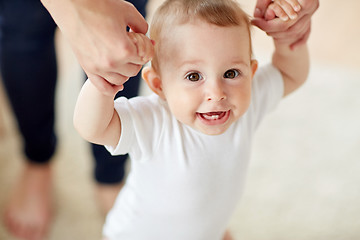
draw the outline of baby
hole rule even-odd
[[[92,142],[105,145],[112,154],[130,154],[132,166],[127,181],[107,217],[103,234],[109,240],[125,239],[190,240],[232,239],[226,231],[228,222],[241,196],[250,155],[251,143],[255,131],[266,114],[275,108],[279,101],[299,87],[308,78],[309,60],[306,43],[292,51],[288,45],[274,40],[275,46],[272,63],[257,70],[259,64],[252,57],[252,52],[249,17],[234,0],[167,0],[155,13],[150,30],[151,41],[143,34],[129,33],[137,47],[139,56],[150,59],[153,55],[151,67],[144,68],[143,77],[155,94],[131,99],[120,98],[113,102],[114,94],[123,87],[118,87],[111,96],[103,94],[89,81],[84,84],[77,102],[74,118],[75,127],[84,138]],[[280,12],[289,13],[284,4],[276,3],[278,7],[272,6],[274,15],[278,16]],[[293,2],[289,0],[289,4],[296,11]]]

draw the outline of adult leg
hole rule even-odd
[[[224,235],[222,240],[234,240],[234,239],[229,230],[226,230],[225,234]]]
[[[5,89],[7,93],[23,139],[24,151],[27,161],[17,184],[14,188],[14,192],[10,195],[9,202],[6,208],[4,218],[6,226],[12,234],[25,239],[41,239],[46,233],[51,216],[51,170],[49,162],[55,150],[56,138],[54,131],[54,98],[57,73],[54,40],[54,34],[56,26],[47,11],[38,0],[7,0],[1,2],[0,19],[0,66]]]
[[[123,179],[125,175],[125,164],[128,157],[127,155],[115,156],[111,156],[107,150],[103,146],[92,144],[92,150],[94,155],[95,161],[95,166],[94,171],[96,182],[97,180],[96,192],[99,204],[104,214],[106,214],[111,208],[118,193],[123,185]],[[137,76],[131,78],[126,82],[124,86],[124,90],[117,95],[124,96],[128,98],[134,97],[138,95],[139,88],[141,76],[140,72]],[[145,17],[146,13],[146,8],[147,0],[130,0],[129,2],[133,3],[140,13]]]

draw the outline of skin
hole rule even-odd
[[[306,43],[310,35],[311,29],[311,16],[315,13],[319,6],[319,0],[298,0],[298,2],[301,6],[301,10],[297,14],[297,18],[288,21],[284,21],[279,18],[275,18],[275,14],[274,14],[272,9],[267,9],[272,2],[272,0],[258,0],[255,9],[254,14],[254,18],[251,23],[264,31],[270,36],[277,41],[284,44],[289,44],[292,50]]]
[[[122,89],[122,85],[129,77],[137,74],[140,70],[142,65],[149,60],[144,56],[151,57],[151,50],[142,54],[139,48],[149,45],[150,39],[140,37],[140,43],[126,33],[125,29],[127,25],[136,33],[146,33],[148,26],[146,22],[133,6],[125,1],[105,0],[100,1],[84,0],[40,0],[52,16],[64,35],[68,40],[79,62],[94,85],[88,88],[95,87],[101,95],[113,96],[113,93]],[[49,167],[34,166],[27,164],[24,168],[19,181],[10,197],[4,216],[4,223],[12,234],[27,239],[43,239],[49,226],[51,215],[51,202],[50,198],[51,182],[51,172]],[[284,22],[279,14],[280,19],[275,18],[276,14],[268,12],[265,18],[266,9],[270,6],[271,0],[257,0],[256,9],[252,23],[282,44],[290,44],[291,49],[304,45],[309,37],[311,24],[310,19],[319,6],[319,0],[299,0],[301,11],[296,11],[297,18]],[[109,137],[104,137],[103,132],[90,135],[94,142],[108,142]],[[118,131],[122,130],[120,122],[116,124],[110,124],[106,126]],[[273,59],[278,62],[286,61],[286,55],[279,54]],[[294,81],[290,89],[296,89],[298,82]],[[280,8],[290,17],[291,13],[287,12],[286,8]],[[282,67],[284,75],[292,76],[286,73],[286,68]],[[15,201],[12,199],[20,199],[20,194],[23,201]],[[108,120],[109,124],[118,120]],[[110,136],[116,140],[120,136]],[[32,182],[32,184],[23,184],[23,182]],[[113,111],[108,111],[115,117]],[[104,138],[100,140],[97,134]],[[147,42],[145,46],[141,41]],[[306,75],[306,69],[302,72]],[[144,47],[145,51],[150,48]],[[276,8],[271,10],[275,12]]]
[[[267,11],[266,11],[264,16],[266,20],[271,20],[277,17],[284,21],[293,20],[297,18],[298,17],[297,12],[301,11],[301,6],[297,0],[274,0],[268,7]]]
[[[22,239],[31,240],[41,240],[46,236],[51,218],[52,218],[51,204],[52,174],[51,167],[48,165],[42,165],[27,163],[24,167],[22,174],[10,195],[7,206],[4,213],[4,223],[8,230],[15,236]]]
[[[43,4],[48,10],[64,35],[69,41],[79,62],[87,74],[90,79],[98,89],[106,94],[111,95],[114,87],[121,85],[131,76],[137,75],[145,61],[145,60],[137,55],[136,47],[127,35],[125,30],[128,25],[134,32],[146,34],[148,26],[147,23],[131,4],[125,1],[107,0],[100,1],[82,0],[41,0]],[[310,18],[319,6],[319,0],[299,0],[301,7],[301,12],[296,11],[298,19],[286,22],[275,19],[271,21],[266,21],[276,17],[274,14],[269,12],[275,9],[267,9],[273,0],[257,0],[254,16],[253,24],[257,26],[279,41],[283,41],[291,44],[291,47],[295,47],[306,42],[310,32]],[[279,14],[280,17],[288,15],[291,19],[293,15],[291,8],[286,7],[286,2],[295,8],[295,0],[276,0],[284,5],[283,9],[287,14]],[[268,17],[264,17],[268,10]]]
[[[89,78],[98,89],[105,94],[111,95],[113,90],[124,84],[131,76],[137,75],[145,61],[137,52],[137,47],[127,33],[126,28],[128,25],[134,32],[146,34],[148,27],[146,21],[131,3],[121,0],[103,0],[99,1],[85,0],[41,0],[43,4],[49,12],[70,44],[80,64]]]
[[[170,42],[160,43],[163,48],[160,52],[159,69],[165,69],[157,73],[153,68],[144,69],[143,76],[150,88],[162,98],[166,100],[175,117],[180,121],[206,134],[214,135],[223,133],[230,125],[244,114],[250,104],[251,81],[257,65],[255,61],[251,61],[249,51],[249,39],[245,28],[237,27],[220,27],[208,24],[200,20],[174,28],[166,36],[174,36]],[[114,108],[113,98],[116,92],[111,96],[101,93],[90,81],[86,81],[81,91],[75,108],[74,119],[75,127],[83,138],[94,143],[112,146],[116,146],[120,137],[121,129],[120,119]],[[273,55],[273,65],[279,69],[284,79],[284,97],[295,90],[306,80],[309,68],[308,53],[306,44],[295,50],[291,50],[289,45],[275,41],[275,51]],[[223,112],[229,113],[224,121],[206,121],[204,113]],[[229,73],[237,76],[230,78],[224,78],[225,73]],[[189,76],[202,79],[199,81],[190,81]],[[169,53],[170,58],[161,55],[162,51]],[[212,42],[224,42],[215,46]],[[145,49],[153,46],[146,44]],[[153,51],[144,51],[151,55]],[[140,34],[139,36],[146,38],[146,36]],[[181,49],[180,53],[175,49]]]
[[[169,32],[173,37],[169,43],[165,40],[163,52],[160,52],[160,56],[165,56],[164,52],[173,57],[159,57],[159,63],[164,70],[158,73],[158,80],[152,79],[145,73],[145,77],[154,90],[156,84],[156,91],[168,104],[173,115],[181,122],[205,134],[216,135],[225,132],[231,124],[240,118],[247,109],[250,103],[251,91],[251,81],[257,67],[257,62],[251,60],[249,52],[250,42],[247,31],[245,27],[218,27],[199,20],[193,23],[178,26]],[[160,85],[152,82],[161,81]],[[227,44],[213,44],[221,42]]]
[[[251,82],[257,67],[257,61],[251,60],[249,51],[250,41],[247,30],[243,27],[219,27],[200,20],[174,27],[165,34],[173,37],[165,41],[160,38],[162,49],[159,50],[159,72],[150,67],[143,69],[143,77],[154,92],[167,102],[171,111],[178,120],[205,134],[216,135],[224,132],[246,112],[250,103],[251,95]],[[115,147],[119,140],[121,132],[121,121],[114,107],[113,96],[108,96],[98,91],[91,81],[87,81],[81,91],[75,108],[74,119],[75,128],[86,140]],[[281,72],[284,82],[284,97],[295,90],[306,80],[308,73],[308,56],[306,44],[292,51],[288,44],[282,44],[275,41],[275,49],[272,62]],[[214,119],[202,115],[215,112],[219,116]],[[231,235],[227,231],[223,239],[231,239]],[[217,112],[225,112],[230,114],[225,115]],[[212,44],[220,42],[224,44]],[[152,51],[144,51],[150,54]]]

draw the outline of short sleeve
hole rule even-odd
[[[105,146],[105,147],[109,152],[112,155],[120,155],[127,154],[130,150],[130,145],[131,147],[133,141],[134,131],[131,118],[131,107],[129,102],[128,99],[124,98],[125,97],[121,97],[117,99],[116,98],[114,105],[117,112],[120,118],[121,124],[121,135],[118,143],[116,147],[114,148],[111,146]]]
[[[166,116],[166,112],[162,106],[161,101],[157,95],[154,94],[146,97],[137,97],[129,99],[122,97],[115,100],[115,104],[114,106],[120,118],[121,124],[121,135],[118,143],[116,147],[105,146],[108,151],[113,155],[121,155],[129,153],[133,158],[140,159],[147,156],[151,156],[158,147],[158,139],[162,132],[164,125],[164,116]]]
[[[279,70],[272,65],[273,64],[269,64],[259,68],[258,72],[254,76],[252,87],[252,101],[249,110],[251,111],[254,123],[256,128],[267,113],[273,111],[282,98],[284,93],[284,85],[282,76]]]

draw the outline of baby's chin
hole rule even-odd
[[[228,122],[230,123],[225,124],[221,126],[210,126],[212,127],[206,126],[199,126],[193,127],[196,131],[200,132],[206,135],[213,136],[220,135],[224,133],[228,130],[232,123]]]

